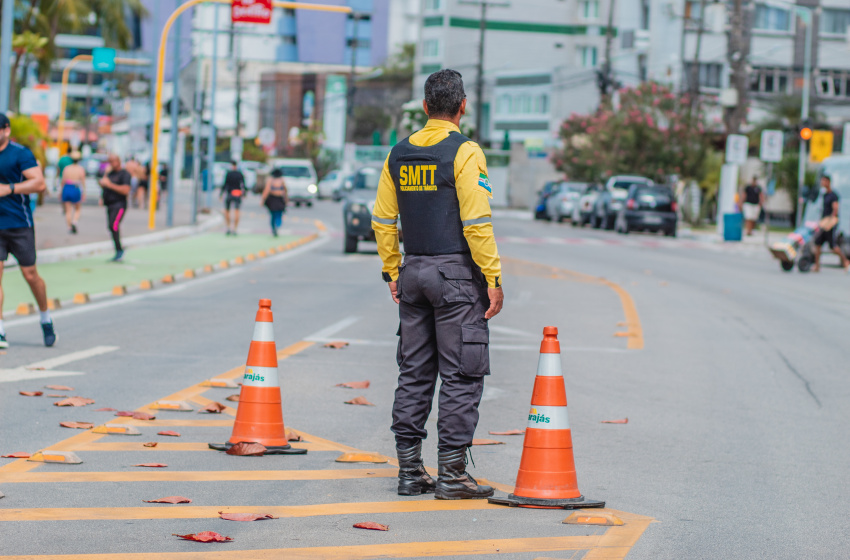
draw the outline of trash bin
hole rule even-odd
[[[729,213],[723,215],[724,225],[724,241],[742,241],[743,233],[743,217],[741,213]]]

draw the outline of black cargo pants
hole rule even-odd
[[[393,430],[398,448],[409,448],[427,436],[425,425],[430,413],[438,375],[442,381],[439,397],[438,434],[440,451],[463,448],[470,446],[479,417],[478,408],[483,390],[483,377],[489,374],[489,330],[484,315],[489,306],[486,279],[467,253],[436,256],[407,256],[398,278],[398,289],[400,322],[397,358],[400,370],[393,411]]]

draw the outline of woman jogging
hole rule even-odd
[[[270,212],[272,233],[274,237],[278,237],[278,228],[280,228],[282,223],[282,217],[288,203],[288,195],[282,171],[276,168],[271,172],[271,176],[267,179],[264,190],[262,194],[262,203],[267,207]]]
[[[63,169],[61,178],[62,186],[61,198],[63,205],[66,223],[71,234],[77,234],[77,224],[79,220],[81,208],[81,204],[85,201],[85,169],[79,163],[81,156],[80,152],[75,151],[70,154],[72,162]]]

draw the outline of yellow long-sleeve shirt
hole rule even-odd
[[[493,232],[489,200],[492,196],[487,175],[486,157],[477,143],[470,141],[461,145],[454,160],[455,189],[457,193],[464,236],[469,246],[473,260],[481,269],[486,278],[489,287],[495,288],[501,286],[501,264]],[[375,231],[379,254],[383,262],[383,271],[395,282],[402,259],[396,222],[399,212],[396,190],[387,162],[385,162],[379,185],[373,213],[372,227]],[[459,128],[449,121],[430,119],[423,128],[409,137],[410,144],[422,147],[432,146],[444,140],[451,131],[459,132]]]

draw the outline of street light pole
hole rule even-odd
[[[179,129],[179,83],[181,62],[180,58],[181,50],[181,24],[178,22],[173,45],[173,72],[171,106],[171,128],[169,173],[167,178],[170,195],[167,200],[166,224],[168,228],[173,226],[174,203],[178,181],[176,166],[177,148]],[[177,8],[182,1],[178,0]]]
[[[206,205],[207,209],[211,209],[213,201],[214,179],[213,168],[215,160],[216,144],[216,132],[215,123],[216,101],[217,72],[218,56],[219,6],[215,3],[214,7],[213,42],[211,80],[209,131],[207,149],[207,182]]]
[[[14,0],[2,0],[2,28],[0,28],[0,113],[6,113],[9,107],[11,74],[11,52],[13,28],[13,14]]]
[[[812,59],[812,29],[813,23],[812,10],[800,7],[796,7],[798,17],[803,21],[806,26],[804,52],[803,88],[802,97],[801,121],[805,121],[809,116],[810,110],[811,71]],[[796,224],[798,228],[801,223],[803,210],[802,195],[805,179],[807,152],[807,147],[805,142],[801,138],[799,149],[798,176],[798,199],[796,219]]]

